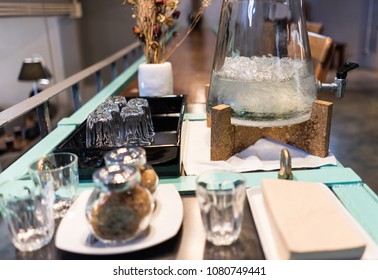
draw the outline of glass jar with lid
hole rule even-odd
[[[146,152],[144,148],[138,147],[124,147],[126,148],[121,148],[108,152],[104,158],[106,166],[124,164],[129,165],[133,165],[137,166],[140,170],[141,176],[141,184],[149,190],[154,198],[156,195],[156,190],[159,183],[159,178],[152,166],[147,163]]]
[[[89,223],[93,235],[103,243],[113,244],[122,243],[132,240],[140,236],[148,227],[150,223],[154,206],[151,194],[148,190],[140,185],[140,173],[137,167],[122,165],[112,165],[97,170],[93,175],[93,180],[95,188],[87,202],[86,209],[86,218]]]

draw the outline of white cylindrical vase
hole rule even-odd
[[[172,66],[170,62],[165,62],[161,64],[151,64],[143,63],[139,65],[138,70],[138,76],[139,96],[156,96],[173,95],[173,75]]]

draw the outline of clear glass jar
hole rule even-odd
[[[217,42],[214,58],[207,110],[210,114],[211,107],[221,104],[230,105],[233,113],[231,122],[235,125],[262,127],[269,127],[289,125],[304,122],[310,118],[313,103],[317,95],[316,82],[314,76],[306,26],[301,0],[224,0],[222,7]]]
[[[151,165],[150,166],[147,162],[145,149],[138,147],[129,147],[125,148],[121,148],[109,152],[104,156],[105,164],[108,166],[115,164],[118,165],[120,164],[133,165],[137,166],[140,170],[141,176],[141,184],[149,190],[154,198],[155,196],[157,187],[159,183],[159,178],[156,172]]]
[[[154,206],[151,194],[148,190],[140,185],[140,173],[137,167],[122,165],[113,165],[97,170],[93,175],[93,180],[95,188],[88,201],[86,207],[86,218],[90,225],[91,231],[95,237],[104,243],[109,243],[113,244],[122,243],[132,240],[140,236],[148,227],[150,223]]]

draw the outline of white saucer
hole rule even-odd
[[[167,185],[160,185],[157,190],[157,197],[156,195],[157,204],[153,214],[152,221],[146,234],[126,244],[107,246],[103,244],[100,247],[97,243],[92,246],[88,244],[87,240],[90,233],[89,225],[85,217],[85,209],[87,201],[91,193],[91,190],[83,191],[69,210],[62,220],[57,230],[55,241],[56,247],[62,250],[80,254],[97,255],[103,255],[127,253],[136,251],[151,247],[167,240],[176,235],[180,228],[183,220],[183,207],[181,198],[174,185],[169,184]]]
[[[277,251],[277,242],[274,237],[273,230],[269,217],[266,211],[265,205],[261,189],[261,187],[253,187],[246,190],[248,201],[250,206],[257,230],[264,254],[267,260],[277,260],[279,259]],[[362,259],[378,259],[378,248],[376,244],[360,225],[356,222],[349,212],[345,208],[341,208],[342,212],[343,213],[352,220],[355,225],[362,233],[366,240],[367,245],[364,253]]]

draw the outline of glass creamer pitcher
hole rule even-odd
[[[222,7],[212,73],[207,109],[210,113],[211,107],[221,104],[228,104],[232,109],[233,114],[231,121],[234,125],[262,127],[269,127],[290,125],[303,122],[310,118],[313,101],[316,99],[317,93],[316,81],[314,76],[306,26],[301,0],[224,0]]]

